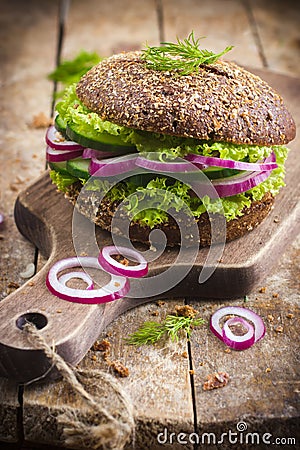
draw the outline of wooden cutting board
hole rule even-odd
[[[11,377],[22,383],[44,374],[49,368],[49,364],[42,351],[36,350],[29,344],[22,328],[25,319],[33,321],[47,341],[54,344],[59,354],[72,364],[79,362],[93,343],[102,329],[116,317],[127,310],[152,299],[136,288],[134,298],[127,298],[103,305],[83,305],[66,302],[55,297],[48,290],[45,284],[46,274],[55,261],[76,255],[74,248],[72,232],[73,207],[51,183],[47,172],[19,195],[15,207],[15,219],[20,232],[38,247],[45,256],[49,258],[47,264],[28,282],[0,303],[0,376]],[[195,262],[183,280],[167,292],[161,294],[159,298],[189,297],[206,298],[234,298],[246,295],[264,279],[296,234],[299,221],[299,195],[298,182],[300,170],[300,159],[297,154],[296,141],[292,144],[287,164],[286,186],[277,197],[272,212],[259,227],[244,237],[227,244],[217,267],[211,277],[204,283],[199,284],[199,276],[208,255],[208,249],[201,249],[198,253]],[[286,102],[296,104],[296,94],[299,98],[299,81],[288,77],[260,72],[260,74],[284,95]],[[168,249],[158,258],[150,264],[149,277],[155,276],[172,267],[176,256],[176,249]],[[110,233],[97,229],[97,241],[101,246],[111,244]],[[190,265],[189,252],[185,260],[176,266],[178,270]],[[50,377],[57,375],[52,371]],[[88,247],[81,250],[88,252]],[[177,279],[174,271],[173,276]]]

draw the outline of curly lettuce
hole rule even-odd
[[[106,121],[102,120],[98,114],[89,110],[78,98],[76,94],[76,82],[67,88],[64,95],[63,100],[56,105],[56,110],[63,121],[69,126],[76,125],[76,129],[78,132],[87,130],[89,136],[104,132],[114,136],[118,136],[122,142],[132,143],[131,135],[135,133],[132,129]]]
[[[69,174],[64,174],[54,170],[51,170],[49,174],[52,181],[57,187],[57,189],[63,192],[67,192],[69,186],[78,181],[78,179]]]

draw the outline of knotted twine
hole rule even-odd
[[[133,434],[135,426],[133,412],[133,405],[127,394],[119,383],[112,375],[98,370],[94,375],[106,386],[111,388],[122,406],[115,411],[113,415],[94,398],[84,387],[78,378],[84,378],[80,372],[71,368],[60,355],[59,355],[51,348],[32,323],[26,323],[23,328],[26,333],[31,344],[37,348],[42,349],[47,357],[70,385],[74,391],[76,391],[85,402],[88,407],[92,409],[97,421],[86,420],[79,418],[75,411],[70,408],[65,408],[65,411],[57,417],[57,421],[63,428],[63,437],[66,445],[70,447],[82,450],[87,449],[96,450],[100,449],[109,450],[122,450]]]

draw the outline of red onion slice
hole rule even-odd
[[[47,146],[46,151],[46,160],[50,162],[61,162],[76,158],[81,157],[82,153],[82,150],[77,150],[65,151],[52,149],[51,147]]]
[[[136,160],[136,165],[139,167],[150,170],[160,172],[170,172],[174,173],[179,172],[187,172],[196,171],[192,164],[186,163],[182,160],[178,161],[175,160],[171,162],[162,162],[157,160],[153,160],[140,156],[138,156]]]
[[[223,342],[231,348],[238,350],[242,350],[246,349],[250,347],[254,344],[255,340],[255,331],[253,326],[241,317],[234,317],[227,320],[224,324],[222,332]],[[242,335],[238,335],[234,334],[230,328],[230,325],[234,325],[236,324],[242,324],[246,328],[247,332]]]
[[[148,264],[144,257],[138,252],[132,249],[124,247],[106,246],[100,250],[98,260],[101,266],[108,272],[116,275],[120,275],[135,278],[139,278],[147,275],[148,271]],[[134,266],[126,266],[112,258],[111,255],[119,255],[119,254],[129,259],[139,263],[138,265]]]
[[[76,303],[91,304],[96,304],[110,302],[124,297],[128,292],[130,287],[128,278],[121,276],[111,275],[111,279],[109,283],[98,289],[89,290],[85,289],[76,289],[68,287],[59,281],[58,274],[63,270],[80,266],[88,268],[103,269],[95,257],[73,257],[71,258],[63,259],[54,264],[49,271],[46,278],[46,284],[50,292],[61,299]]]
[[[88,274],[84,272],[74,271],[75,272],[70,272],[62,275],[58,278],[59,282],[63,284],[66,288],[66,283],[70,280],[76,278],[82,279],[87,285],[86,289],[88,290],[92,290],[94,287],[94,283],[93,281]]]
[[[272,171],[264,171],[262,172],[248,172],[240,174],[234,175],[230,177],[220,179],[212,180],[212,184],[218,194],[220,198],[236,195],[247,191],[253,188],[261,183],[267,179],[270,175]]]
[[[238,316],[251,322],[254,326],[254,343],[260,340],[265,334],[265,326],[261,317],[254,312],[246,308],[231,306],[221,308],[214,313],[211,317],[210,324],[210,329],[220,340],[224,342],[224,334],[225,332],[227,336],[227,326],[224,332],[220,326],[220,320],[224,317],[228,315]],[[243,343],[239,343],[240,336],[235,336],[232,332],[232,336],[230,333],[230,338],[234,341],[235,349],[244,349],[250,347],[243,347]]]
[[[267,179],[271,175],[272,170],[256,172],[258,171],[247,172],[243,172],[239,174],[224,178],[215,179],[211,181],[219,197],[222,197],[220,198],[236,195],[247,191],[258,185]],[[276,162],[276,157],[273,151],[265,160],[265,163],[272,163]],[[197,186],[203,184],[203,195],[209,195],[205,188],[205,185],[200,181]]]
[[[121,156],[126,154],[129,152],[127,151],[107,151],[97,150],[90,148],[85,148],[83,151],[82,158],[85,159],[95,158],[99,160],[106,158],[117,156]]]
[[[65,140],[52,124],[48,129],[46,133],[45,139],[48,146],[54,149],[64,151],[79,150],[83,150],[84,147],[83,147],[79,144],[73,141]]]
[[[96,158],[92,158],[90,163],[89,170],[90,175],[97,177],[108,177],[126,173],[134,169],[135,169],[135,162],[137,158],[136,156],[129,155],[125,157],[117,157],[106,159],[100,160]]]
[[[274,152],[270,153],[274,155],[274,157],[270,162],[269,160],[270,156],[260,163],[252,163],[232,160],[230,159],[223,159],[219,158],[193,154],[186,155],[185,158],[187,160],[198,166],[198,165],[202,166],[199,168],[204,168],[203,166],[209,167],[213,166],[218,167],[256,172],[267,171],[272,170],[278,167],[276,162],[276,158]]]
[[[88,159],[95,158],[100,160],[106,158],[113,157],[112,152],[96,150],[91,148],[85,148],[83,151],[82,158],[84,159]],[[119,154],[115,155],[118,156],[118,155]]]

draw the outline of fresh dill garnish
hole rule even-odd
[[[145,344],[154,344],[164,337],[170,338],[172,342],[178,341],[182,332],[185,332],[188,338],[190,338],[193,328],[201,325],[205,323],[205,320],[201,318],[196,318],[192,315],[187,316],[183,316],[176,314],[178,315],[167,315],[163,322],[159,323],[154,321],[147,321],[135,332],[130,335],[125,340],[127,344],[139,346]]]
[[[133,345],[154,344],[164,335],[165,331],[163,324],[157,322],[151,321],[146,321],[137,331],[133,333],[125,340],[127,344]]]
[[[200,318],[185,317],[181,316],[173,315],[167,315],[164,323],[164,327],[168,335],[172,341],[178,341],[180,329],[186,332],[188,338],[190,338],[192,331],[193,327],[199,326],[205,323],[204,319]]]
[[[196,40],[193,30],[188,37],[182,40],[177,37],[177,43],[167,42],[162,42],[160,46],[147,46],[142,52],[142,58],[146,63],[149,68],[161,71],[176,71],[181,75],[188,75],[197,71],[200,65],[205,65],[214,63],[223,55],[231,50],[234,46],[228,46],[221,52],[217,54],[208,50],[199,48],[199,41],[205,37],[197,38]]]

